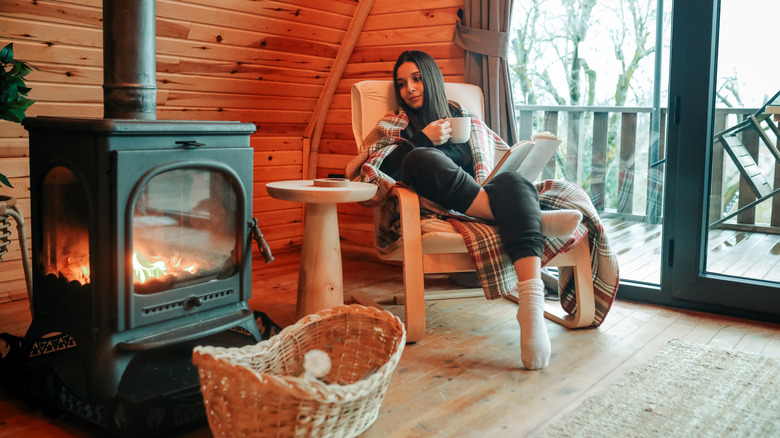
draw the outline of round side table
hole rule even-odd
[[[266,188],[269,195],[277,199],[305,203],[303,244],[300,264],[296,313],[299,318],[320,310],[343,304],[343,279],[337,213],[337,203],[365,201],[373,197],[377,189],[374,184],[337,180],[292,180],[267,183]],[[314,182],[333,186],[318,186]]]

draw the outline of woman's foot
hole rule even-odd
[[[544,284],[541,279],[532,279],[523,281],[517,283],[518,297],[518,304],[517,319],[520,325],[521,333],[521,358],[526,370],[536,370],[544,368],[548,365],[551,352],[551,346],[544,319]]]

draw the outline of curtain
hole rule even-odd
[[[482,87],[485,99],[485,122],[510,145],[518,141],[513,100],[507,60],[509,45],[509,33],[513,0],[464,0],[462,22],[456,23],[454,42],[466,51],[465,62],[465,81]]]

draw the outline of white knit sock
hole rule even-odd
[[[541,279],[531,279],[518,282],[517,286],[519,302],[517,317],[521,331],[521,358],[526,370],[536,370],[544,368],[548,365],[551,352],[551,346],[544,319],[544,284]]]
[[[545,210],[541,212],[542,214],[541,227],[542,235],[546,237],[565,238],[570,236],[576,229],[582,219],[582,213],[577,210]]]

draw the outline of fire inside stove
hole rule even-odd
[[[223,174],[209,170],[195,169],[178,169],[159,174],[148,181],[138,193],[132,209],[132,242],[126,247],[130,253],[128,271],[133,280],[134,293],[147,294],[231,276],[237,271],[236,206],[235,190]],[[90,245],[86,199],[75,175],[67,168],[59,167],[52,170],[45,179],[43,194],[51,211],[45,216],[44,239],[45,244],[43,265],[45,275],[73,284],[85,285],[91,283],[90,262]]]

